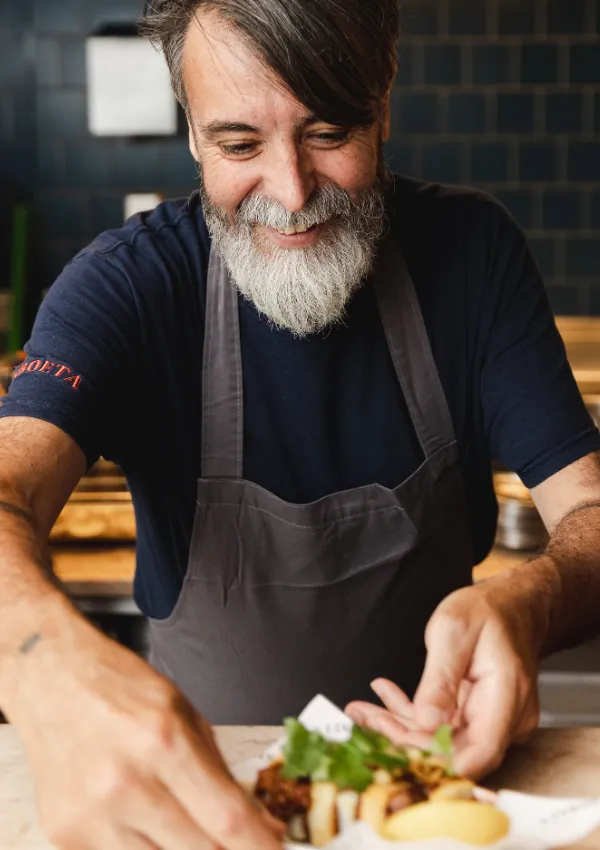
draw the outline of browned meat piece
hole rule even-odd
[[[308,812],[311,801],[311,787],[310,780],[300,779],[293,780],[287,779],[282,775],[282,763],[275,763],[259,772],[254,793],[271,814],[287,824],[295,815],[303,815]]]

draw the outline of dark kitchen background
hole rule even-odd
[[[393,168],[426,179],[472,184],[490,190],[507,205],[527,232],[557,314],[600,315],[600,0],[405,0],[402,11],[404,35],[400,56],[400,75],[393,97],[393,138],[387,149]],[[195,187],[195,172],[183,129],[177,136],[139,141],[120,138],[93,138],[87,130],[86,101],[85,37],[101,24],[133,21],[141,12],[142,0],[0,0],[0,181],[12,184],[31,204],[33,249],[29,266],[29,311],[68,260],[100,231],[122,223],[124,194],[146,190],[169,196],[187,194]]]

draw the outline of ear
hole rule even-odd
[[[195,137],[189,118],[188,119],[189,141],[189,147],[193,158],[196,162],[200,161],[199,151],[198,150]]]
[[[382,100],[381,121],[381,128],[382,140],[384,143],[389,140],[391,132],[391,88]]]

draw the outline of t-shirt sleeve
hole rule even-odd
[[[0,417],[27,416],[50,422],[68,434],[82,449],[90,466],[107,451],[114,433],[120,402],[135,356],[137,322],[128,277],[115,260],[87,251],[72,260],[49,290],[39,309],[30,338],[25,346],[26,360],[16,369],[8,394],[1,400]]]
[[[481,390],[484,422],[491,456],[518,474],[528,488],[533,487],[580,458],[600,447],[600,435],[585,406],[568,362],[564,344],[557,329],[541,276],[532,258],[524,236],[510,215],[499,205],[490,203],[487,210],[491,218],[493,238],[491,242],[481,325],[484,338],[482,347]]]

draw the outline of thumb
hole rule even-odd
[[[415,719],[418,725],[426,731],[435,731],[440,724],[451,722],[459,705],[459,689],[468,672],[479,634],[479,628],[474,628],[460,611],[438,610],[433,615],[427,627],[426,634],[427,657],[422,678],[414,698]]]

